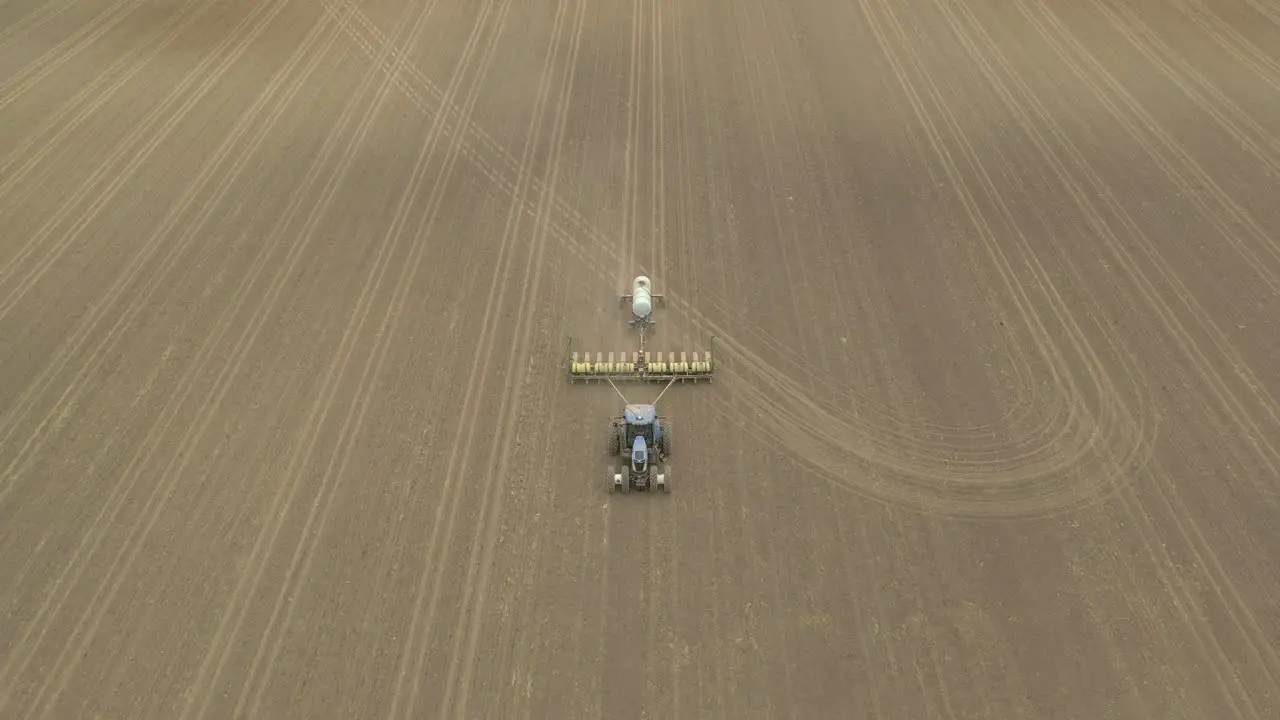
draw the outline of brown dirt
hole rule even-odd
[[[1264,0],[807,0],[685,1],[9,0],[0,4],[0,718],[20,718],[1032,718],[1272,718],[1280,716],[1280,483],[1280,11]],[[720,351],[717,383],[673,388],[662,402],[679,429],[671,495],[608,495],[603,433],[620,403],[609,389],[565,382],[565,337],[602,352],[630,348],[616,296],[642,271],[670,296],[652,349]]]

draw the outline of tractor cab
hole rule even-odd
[[[646,444],[652,444],[655,440],[655,432],[657,415],[655,405],[633,405],[625,406],[624,417],[627,434],[625,440],[626,444],[633,447],[637,438],[643,438]]]

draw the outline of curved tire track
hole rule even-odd
[[[1103,379],[1089,393],[1102,405],[1092,411],[1102,414],[1091,419],[1080,391],[1059,387],[1047,398],[1042,396],[1030,370],[1021,371],[1039,404],[1036,424],[1028,426],[1026,418],[1038,409],[1030,403],[1008,410],[1000,424],[956,429],[910,416],[902,416],[866,397],[873,412],[867,419],[853,419],[836,407],[824,404],[812,390],[801,388],[743,344],[734,342],[724,328],[686,306],[683,312],[703,330],[717,334],[734,362],[747,358],[749,384],[785,390],[790,402],[800,402],[801,409],[782,413],[793,432],[828,440],[817,453],[803,445],[794,449],[818,457],[826,475],[886,500],[940,512],[1014,515],[1059,510],[1099,498],[1124,481],[1149,453],[1155,425],[1145,406],[1145,391],[1137,369],[1130,366],[1120,384]],[[594,257],[613,257],[622,268],[629,251],[617,249],[604,234],[558,208],[551,233],[598,272],[601,267]],[[904,487],[892,489],[883,479],[849,477],[850,459],[877,464],[892,476],[902,476]],[[1123,437],[1114,463],[1090,452],[1092,444],[1109,437]],[[1132,410],[1115,405],[1115,386],[1133,386],[1138,406]],[[513,188],[500,166],[488,161],[479,167],[508,192]],[[1045,348],[1038,354],[1065,378],[1059,350]],[[500,146],[480,142],[503,161],[510,157]],[[1119,429],[1133,417],[1143,418],[1132,429]],[[1098,367],[1085,348],[1083,362]],[[601,277],[612,283],[617,272],[610,271]],[[465,126],[456,131],[484,137]],[[963,505],[948,511],[947,504],[953,500]],[[453,113],[447,104],[434,112]],[[974,443],[986,438],[988,443],[975,447]],[[475,148],[472,159],[482,157]]]

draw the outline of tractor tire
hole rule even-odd
[[[614,466],[610,465],[608,468],[607,480],[608,486],[608,492],[612,494],[618,489],[614,482],[615,471]]]
[[[670,493],[671,488],[672,475],[670,465],[664,467],[663,476],[664,474],[664,482],[661,490],[665,493]]]
[[[659,448],[664,458],[671,456],[673,427],[665,422],[661,429],[662,431],[659,444]]]
[[[621,449],[621,429],[616,425],[611,425],[609,430],[608,447],[608,453],[611,457],[615,457],[619,456]]]

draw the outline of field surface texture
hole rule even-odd
[[[0,0],[0,717],[46,719],[876,719],[1273,720],[1280,709],[1280,4],[1254,0]],[[674,425],[671,493],[608,493],[607,428],[623,403],[608,385],[569,384],[566,346],[616,353],[635,346],[619,297],[641,273],[666,295],[648,349],[716,353],[715,382],[672,386],[658,406]],[[662,385],[622,387],[631,402],[651,402]]]

